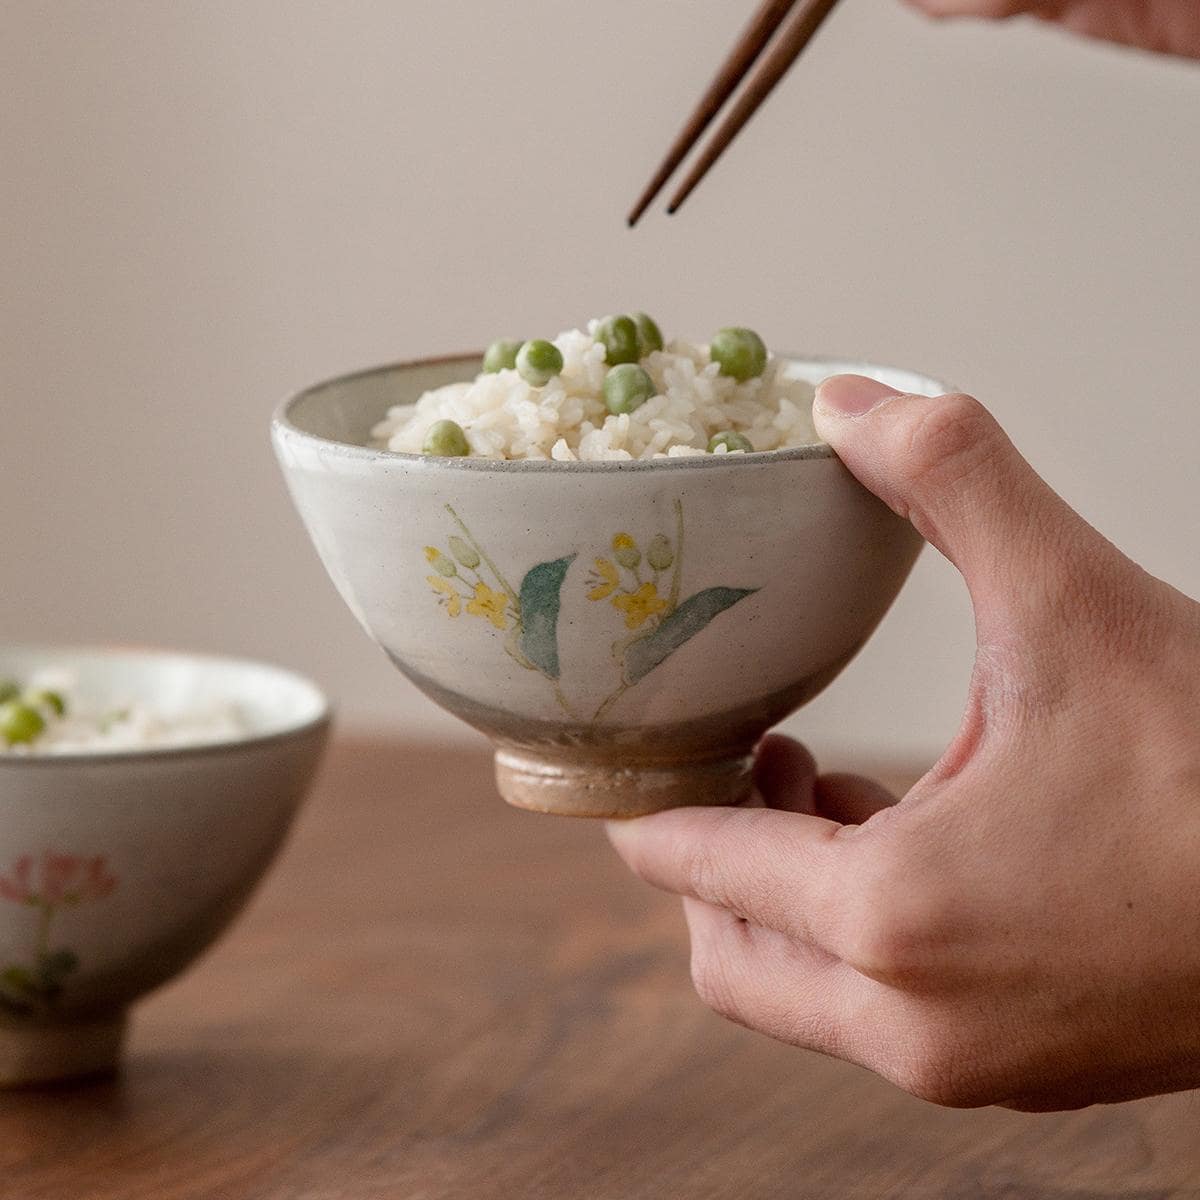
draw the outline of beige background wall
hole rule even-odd
[[[336,599],[287,504],[264,433],[274,399],[318,377],[395,357],[478,346],[497,333],[550,332],[606,310],[644,306],[672,330],[702,335],[729,321],[754,325],[777,347],[867,356],[937,372],[986,398],[1040,469],[1100,527],[1150,569],[1200,595],[1196,482],[1200,439],[1200,231],[1200,68],[1072,42],[1038,27],[931,27],[890,0],[850,0],[682,215],[626,231],[620,218],[747,13],[752,0],[524,0],[484,4],[445,0],[2,0],[0,13],[0,637],[154,641],[243,652],[291,663],[327,683],[350,720],[467,737],[391,671]],[[971,617],[955,573],[929,552],[881,633],[833,689],[794,723],[822,753],[931,752],[954,731],[971,661]]]

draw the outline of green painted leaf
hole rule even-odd
[[[560,670],[557,637],[557,626],[561,603],[561,589],[568,569],[577,555],[572,555],[536,565],[528,571],[521,582],[519,595],[521,624],[520,650],[535,668],[551,679],[559,679]]]
[[[624,659],[626,680],[631,685],[637,683],[665,660],[681,646],[704,629],[718,615],[757,590],[716,587],[701,591],[684,601],[650,634],[633,642],[625,651]]]

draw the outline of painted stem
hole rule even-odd
[[[557,702],[572,720],[580,721],[582,719],[574,709],[566,698],[561,686],[561,682],[556,680],[554,684],[554,691]]]
[[[676,519],[676,542],[674,566],[670,591],[668,598],[668,613],[673,612],[678,605],[681,588],[683,554],[684,546],[684,529],[682,503],[680,499],[676,497],[674,504]]]
[[[617,702],[632,685],[626,682],[622,682],[620,686],[605,699],[592,717],[593,722],[600,720]]]
[[[54,905],[43,903],[40,908],[35,944],[35,956],[39,964],[48,956],[51,931],[52,925],[56,910]]]
[[[492,571],[497,580],[512,602],[515,612],[519,615],[520,608],[518,595],[505,578],[496,565],[473,537],[468,529],[453,507],[447,503],[444,507],[459,527],[469,544]]]

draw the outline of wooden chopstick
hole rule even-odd
[[[672,148],[662,166],[630,215],[628,224],[633,225],[698,138],[725,98],[730,95],[740,78],[754,62],[788,11],[795,8],[765,57],[710,140],[703,153],[669,202],[667,213],[675,213],[749,120],[811,40],[839,0],[809,0],[796,9],[794,0],[786,4],[762,5]],[[774,25],[766,30],[769,7],[775,19]],[[740,73],[734,77],[734,67],[742,63]],[[722,98],[708,111],[714,97]]]
[[[672,145],[669,151],[627,218],[628,226],[634,226],[697,141],[756,60],[797,0],[763,0]]]

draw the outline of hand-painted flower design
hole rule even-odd
[[[12,963],[0,968],[0,1010],[19,1016],[42,1015],[51,1010],[61,994],[67,977],[78,968],[78,957],[67,948],[51,949],[52,927],[57,914],[64,909],[106,898],[116,890],[119,882],[109,869],[106,856],[84,856],[47,851],[38,858],[27,854],[17,858],[7,874],[0,877],[0,899],[34,908],[38,914],[33,934],[32,960],[30,964]]]
[[[650,620],[658,618],[673,607],[674,600],[659,593],[661,574],[677,561],[676,550],[669,537],[661,533],[655,534],[648,543],[645,555],[634,537],[626,532],[619,532],[610,540],[613,561],[607,558],[595,558],[593,572],[589,573],[587,599],[594,601],[608,600],[612,607],[622,613],[627,630],[639,630]],[[629,573],[629,582],[623,586],[621,569]],[[643,566],[653,575],[651,579],[644,578]],[[670,585],[677,596],[678,584],[676,580]]]
[[[508,597],[504,592],[491,589],[485,582],[476,582],[473,598],[466,605],[466,611],[470,614],[488,619],[497,629],[505,630],[508,623],[506,612],[508,604]]]
[[[668,607],[668,600],[659,597],[656,584],[652,582],[644,582],[634,591],[626,592],[612,598],[612,605],[624,614],[626,627],[632,630],[640,628],[648,620],[666,611]]]
[[[612,558],[595,558],[595,571],[589,575],[587,599],[598,602],[605,601],[622,614],[626,628],[633,634],[612,644],[612,655],[620,671],[620,683],[602,702],[592,718],[597,721],[631,688],[727,609],[756,590],[713,586],[682,599],[684,526],[682,503],[676,499],[674,538],[663,532],[652,534],[643,551],[636,538],[626,530],[615,533],[610,542]]]
[[[459,617],[462,607],[462,595],[450,580],[440,575],[427,576],[427,581],[435,591],[439,593],[439,601],[445,605],[451,618]]]
[[[435,568],[439,575],[451,578],[457,576],[457,567],[454,561],[435,546],[426,546],[424,551],[427,562]]]
[[[459,532],[446,538],[446,549],[431,544],[424,547],[425,562],[437,573],[424,576],[451,619],[464,612],[485,620],[505,634],[504,649],[519,666],[538,672],[552,683],[558,704],[576,721],[596,722],[628,691],[722,613],[757,589],[710,587],[682,598],[684,525],[682,502],[674,501],[674,536],[657,531],[643,545],[626,529],[611,536],[607,553],[594,559],[586,581],[588,601],[607,602],[621,615],[629,634],[612,644],[611,653],[619,672],[619,681],[587,720],[579,715],[562,691],[558,638],[561,590],[576,552],[530,566],[514,588],[450,504],[445,506]]]
[[[453,507],[447,504],[445,508],[460,532],[446,537],[448,551],[432,545],[424,547],[424,559],[438,573],[425,578],[452,619],[463,612],[488,622],[496,630],[507,633],[503,649],[524,669],[540,672],[552,683],[557,701],[570,716],[577,717],[561,691],[557,636],[561,586],[575,554],[534,565],[523,575],[515,588],[472,534]]]
[[[106,897],[117,887],[117,880],[108,870],[106,856],[89,857],[45,852],[38,861],[31,855],[23,855],[16,860],[7,876],[0,876],[0,899],[36,906],[69,907],[87,901]]]
[[[428,545],[423,549],[426,561],[438,574],[426,576],[426,581],[435,592],[451,618],[458,617],[462,612],[488,620],[496,628],[502,631],[509,628],[509,611],[517,611],[518,596],[467,533],[466,538],[455,535],[448,537],[449,553],[436,546]],[[489,571],[495,587],[488,583],[484,576],[485,569]]]
[[[0,898],[18,903],[31,903],[34,895],[33,886],[29,880],[34,861],[32,856],[26,855],[17,859],[11,871],[11,877],[0,877]]]
[[[642,559],[641,551],[633,537],[629,533],[622,532],[615,534],[612,540],[613,556],[621,566],[632,571],[636,571]]]
[[[616,590],[620,582],[620,576],[617,568],[612,562],[604,558],[595,558],[594,563],[594,571],[589,574],[587,582],[590,589],[587,594],[589,600],[597,601],[605,599]]]
[[[675,557],[675,550],[669,538],[664,534],[659,533],[653,536],[649,542],[646,554],[646,559],[650,567],[657,571],[664,571],[671,567]]]

